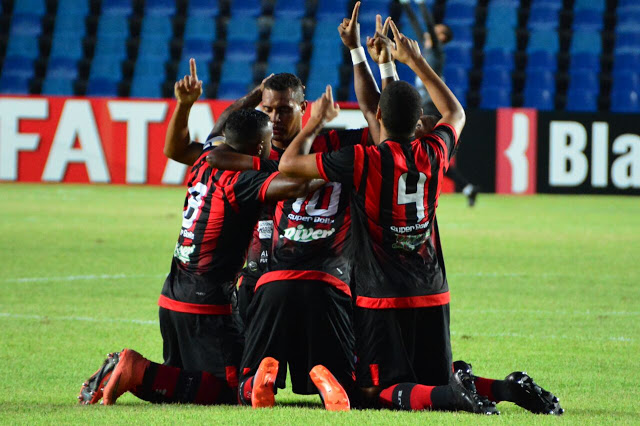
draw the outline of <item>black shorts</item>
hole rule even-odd
[[[358,387],[380,386],[387,387],[397,383],[408,382],[434,386],[448,384],[452,371],[452,360],[449,325],[449,304],[440,306],[423,308],[399,309],[369,309],[356,307],[354,313],[354,327],[356,336],[357,356],[356,375]]]
[[[350,296],[323,281],[299,280],[301,281],[274,281],[259,286],[248,309],[249,324],[246,333],[246,345],[241,364],[243,377],[254,375],[262,359],[266,357],[273,357],[279,361],[279,370],[276,387],[285,388],[287,364],[289,366],[293,392],[299,394],[316,394],[317,389],[309,378],[309,371],[316,365],[321,364],[330,370],[339,382],[348,390],[354,388],[354,354],[355,340],[352,328],[352,308]]]
[[[240,284],[237,293],[237,299],[238,309],[240,316],[244,323],[246,328],[248,323],[247,316],[247,311],[253,297],[255,290],[255,286],[259,277],[255,277],[251,275],[242,274]]]
[[[236,311],[230,315],[207,315],[184,313],[169,310],[161,307],[159,310],[160,326],[163,342],[164,364],[190,371],[206,371],[222,380],[226,380],[232,388],[237,386],[238,376],[238,369],[244,345],[243,328],[239,315]]]

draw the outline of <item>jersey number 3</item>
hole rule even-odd
[[[206,195],[208,190],[207,186],[199,182],[188,189],[189,196],[188,199],[187,208],[184,212],[183,215],[182,228],[189,230],[200,213],[200,210],[204,202],[204,198]]]
[[[397,191],[397,204],[401,205],[414,203],[416,206],[416,212],[418,221],[422,221],[425,217],[424,206],[424,188],[427,178],[425,174],[420,172],[416,188],[416,192],[408,194],[406,191],[406,184],[408,173],[402,174],[398,180]]]

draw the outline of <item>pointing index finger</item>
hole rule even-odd
[[[387,17],[382,28],[381,34],[385,36],[387,36],[391,20],[391,17]]]
[[[352,13],[351,22],[357,22],[358,16],[359,15],[360,1],[358,1],[354,6],[353,12]]]
[[[399,31],[396,26],[393,20],[392,19],[389,21],[389,25],[396,41],[399,39],[400,35]]]
[[[197,73],[196,66],[196,62],[194,58],[191,58],[190,61],[190,73],[193,78],[197,79]]]

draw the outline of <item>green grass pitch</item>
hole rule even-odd
[[[476,208],[468,209],[462,195],[442,196],[438,213],[452,296],[452,341],[454,358],[472,362],[476,374],[500,379],[514,370],[525,369],[540,384],[558,395],[566,412],[561,418],[537,417],[510,403],[500,403],[501,417],[483,417],[466,413],[367,411],[331,414],[323,410],[317,397],[300,397],[286,390],[278,394],[275,410],[254,410],[238,407],[208,407],[148,404],[127,393],[112,407],[76,405],[76,396],[83,381],[101,364],[106,353],[130,346],[155,361],[163,360],[156,303],[180,228],[184,188],[5,184],[0,186],[0,423],[169,424],[184,423],[247,424],[450,424],[505,423],[640,424],[640,200],[636,197],[545,196],[515,197],[480,195]]]

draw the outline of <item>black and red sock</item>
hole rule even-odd
[[[235,388],[229,386],[228,382],[217,378],[208,372],[192,371],[187,371],[177,368],[151,362],[149,366],[145,372],[142,385],[135,389],[132,393],[141,399],[156,403],[190,403],[202,405],[225,404],[233,404],[237,403]]]
[[[251,397],[252,393],[253,383],[254,376],[250,376],[242,381],[239,386],[238,398],[240,405],[245,405],[252,406]]]

